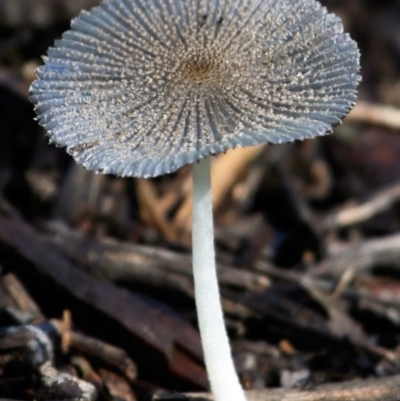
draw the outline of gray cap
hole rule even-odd
[[[124,176],[149,177],[172,172],[185,165],[207,156],[240,146],[251,146],[266,142],[280,143],[327,134],[345,116],[355,103],[359,78],[359,53],[356,45],[343,30],[340,19],[329,13],[315,0],[105,0],[101,5],[73,20],[70,28],[48,53],[44,66],[37,68],[38,79],[31,85],[31,99],[35,104],[39,122],[46,130],[52,143],[65,147],[77,162],[92,170]]]

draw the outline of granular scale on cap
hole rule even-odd
[[[333,125],[338,124],[355,103],[359,78],[359,55],[356,45],[343,30],[341,21],[314,0],[105,0],[101,5],[73,20],[71,27],[47,54],[45,65],[37,69],[38,80],[33,83],[30,91],[40,123],[46,130],[51,142],[64,147],[81,164],[89,169],[124,176],[149,177],[172,172],[184,165],[231,148],[255,145],[266,142],[279,143],[323,135],[331,131]]]

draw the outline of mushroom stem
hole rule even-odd
[[[193,223],[192,228],[193,268],[195,291],[195,298],[200,332],[206,367],[215,401],[247,401],[235,370],[223,318],[223,314],[220,299],[215,259],[214,242],[210,169],[210,156],[193,164]]]

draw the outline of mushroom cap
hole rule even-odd
[[[123,176],[148,177],[169,173],[209,155],[214,155],[239,146],[245,147],[265,143],[282,143],[326,134],[349,112],[356,100],[359,78],[359,53],[356,45],[344,31],[341,21],[314,0],[104,0],[101,5],[81,14],[71,22],[71,27],[47,54],[44,65],[37,69],[38,78],[31,86],[30,93],[40,123],[46,130],[51,142],[66,149],[77,161],[88,169]]]

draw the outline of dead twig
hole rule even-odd
[[[16,304],[20,312],[24,313],[28,318],[29,322],[35,321],[43,321],[44,317],[37,304],[31,297],[27,291],[22,284],[12,272],[2,278],[2,282],[7,292]]]
[[[367,201],[361,204],[344,208],[327,216],[324,220],[321,225],[322,230],[325,232],[331,231],[355,225],[363,222],[390,208],[394,204],[400,200],[400,182],[376,193]]]
[[[112,372],[105,369],[100,369],[99,373],[103,382],[109,393],[110,393],[114,400],[129,401],[137,401],[137,399],[133,393],[132,389],[130,387],[128,382],[123,378],[119,376]]]
[[[380,125],[393,129],[400,129],[400,110],[396,108],[390,106],[384,105],[373,104],[365,102],[357,102],[356,106],[352,110],[348,115],[345,120],[347,122],[357,122],[373,124]]]
[[[150,246],[137,245],[110,239],[94,240],[83,236],[79,233],[69,229],[64,225],[56,223],[48,223],[45,228],[53,234],[44,238],[60,249],[70,258],[81,265],[93,275],[114,281],[150,285],[162,288],[168,288],[184,292],[186,295],[193,296],[193,289],[191,257],[185,254]],[[218,265],[219,280],[222,285],[251,290],[260,290],[268,287],[269,283],[268,279],[254,273],[224,265]]]
[[[153,183],[146,179],[136,179],[137,191],[137,198],[139,203],[142,220],[146,222],[148,227],[152,227],[158,231],[163,237],[169,241],[177,241],[177,234],[174,226],[167,221],[164,211],[159,204],[160,202],[157,196],[155,188]]]
[[[394,234],[381,238],[368,240],[358,244],[349,246],[344,250],[337,254],[331,256],[317,264],[308,270],[308,276],[317,277],[327,275],[339,278],[348,269],[355,271],[365,270],[377,265],[395,263],[397,264],[400,256],[400,234]]]
[[[246,170],[251,161],[261,153],[265,147],[264,145],[260,146],[238,149],[233,152],[228,152],[217,157],[212,166],[213,207],[217,210],[233,186],[243,174]],[[192,200],[191,195],[188,195],[175,216],[175,224],[181,229],[185,231],[190,231],[191,226],[192,208]]]
[[[87,307],[95,309],[117,324],[116,326],[129,332],[132,341],[138,345],[135,349],[137,353],[142,355],[143,364],[150,361],[144,357],[150,352],[167,362],[171,373],[194,383],[198,386],[203,387],[207,384],[204,368],[198,363],[202,356],[198,333],[190,324],[170,311],[166,311],[147,301],[138,295],[103,280],[98,280],[79,269],[61,255],[59,251],[53,248],[40,239],[38,233],[23,222],[0,217],[0,241],[14,248],[61,288],[73,295],[76,300]]]
[[[400,401],[400,374],[396,376],[376,379],[358,380],[340,383],[320,385],[309,391],[299,390],[289,390],[275,389],[246,391],[247,401]],[[196,394],[191,394],[158,395],[153,397],[153,401],[209,401],[213,399],[210,394]]]
[[[136,379],[137,373],[137,369],[135,364],[128,356],[124,350],[94,338],[72,331],[70,333],[70,347],[97,358],[122,371],[126,376],[126,377],[132,381]]]
[[[334,334],[340,337],[347,338],[355,345],[378,357],[384,358],[395,365],[399,362],[400,358],[396,353],[382,347],[376,345],[371,342],[368,337],[361,328],[349,315],[345,309],[344,305],[338,300],[334,300],[331,296],[315,286],[312,280],[308,280],[306,276],[301,282],[302,286],[308,291],[309,295],[325,309],[329,316],[329,320],[328,324]]]

